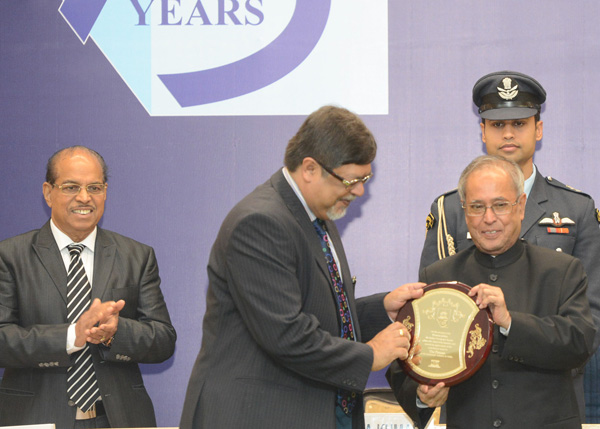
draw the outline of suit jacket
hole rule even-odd
[[[591,354],[595,331],[586,294],[587,279],[580,261],[566,254],[518,241],[510,250],[494,258],[472,247],[433,264],[422,271],[420,280],[427,283],[456,280],[471,286],[487,283],[501,288],[512,320],[508,336],[502,335],[496,325],[491,352],[482,367],[469,379],[450,388],[447,403],[447,428],[476,428],[491,427],[514,428],[582,428],[570,370],[583,364]],[[413,419],[418,419],[415,401],[417,383],[405,377],[397,365],[387,374],[398,400]]]
[[[66,371],[73,361],[66,351],[67,328],[66,299],[67,273],[48,221],[42,228],[0,242],[0,364],[5,370],[0,390],[0,425],[12,425],[56,423],[57,427],[72,427],[77,407],[68,405]],[[126,303],[120,314],[116,336],[110,348],[90,344],[94,367],[107,417],[112,427],[156,426],[153,406],[145,388],[137,363],[153,363],[165,361],[173,354],[176,337],[161,291],[157,264],[152,248],[115,233],[98,228],[95,248],[92,299],[99,298],[103,301],[124,299]]]
[[[336,394],[338,387],[359,392],[359,403],[354,413],[353,423],[355,428],[365,426],[360,395],[364,388],[372,366],[373,352],[367,344],[341,339],[337,304],[319,238],[302,204],[285,179],[283,172],[279,171],[233,208],[224,221],[212,249],[208,265],[209,283],[201,349],[190,377],[180,427],[186,429],[239,427],[258,428],[335,428]],[[327,221],[328,232],[337,252],[358,341],[366,341],[390,323],[383,306],[383,294],[360,300],[354,300],[354,286],[340,237],[334,223]]]
[[[551,177],[545,178],[537,171],[533,187],[527,200],[524,220],[522,221],[521,236],[530,243],[572,255],[581,260],[588,277],[588,297],[595,324],[600,327],[600,262],[600,231],[593,199],[589,196],[566,186]],[[467,236],[468,230],[458,194],[455,190],[445,194],[444,206],[448,233],[452,236],[457,252],[473,245],[472,241]],[[420,270],[438,260],[437,243],[437,230],[439,222],[437,198],[431,206],[429,224],[433,223],[433,227],[428,229],[420,263]],[[558,212],[561,219],[567,217],[576,223],[572,225],[565,225],[569,233],[551,233],[547,230],[550,225],[538,223],[545,218],[553,219],[553,212]],[[600,330],[595,336],[594,349],[600,347]],[[445,240],[443,245],[448,255],[447,244]]]

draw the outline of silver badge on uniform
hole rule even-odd
[[[561,218],[559,213],[557,212],[553,212],[552,215],[552,219],[550,218],[544,218],[540,220],[539,225],[551,225],[555,227],[561,227],[565,225],[574,225],[575,223],[574,221],[567,217]]]
[[[497,87],[498,91],[498,95],[505,100],[511,100],[515,98],[518,94],[518,84],[512,85],[512,79],[506,76],[502,81],[504,88]]]

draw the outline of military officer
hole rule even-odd
[[[524,173],[527,202],[520,236],[530,243],[573,255],[582,261],[589,280],[588,295],[595,325],[600,327],[600,230],[597,225],[600,220],[593,200],[589,195],[565,185],[552,177],[544,177],[533,162],[536,144],[543,137],[543,123],[540,117],[541,106],[546,100],[546,91],[533,77],[513,71],[501,71],[488,74],[479,79],[473,87],[473,101],[479,109],[482,140],[485,144],[488,154],[501,156],[516,162]],[[420,270],[436,261],[473,245],[466,223],[460,199],[455,189],[438,197],[433,203],[426,222],[427,232],[420,262]],[[585,410],[582,369],[574,376],[580,411],[590,423],[594,416],[600,417],[600,398],[591,397],[593,386],[600,384],[600,380],[585,380],[585,393],[588,406]],[[597,354],[592,357],[588,365],[595,369],[599,364]],[[594,339],[594,350],[600,345],[600,330]],[[591,375],[597,374],[594,370],[587,372]]]

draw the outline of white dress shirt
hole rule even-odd
[[[95,244],[97,232],[97,226],[84,240],[76,244],[82,244],[85,246],[81,254],[82,262],[91,287],[93,279],[94,257]],[[52,233],[59,249],[67,272],[70,264],[70,255],[67,247],[75,242],[59,229],[51,219],[50,224]],[[75,346],[76,333],[75,332],[75,323],[72,323],[68,329],[66,347],[67,353],[71,354],[84,348],[84,346],[80,347]]]

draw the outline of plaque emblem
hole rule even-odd
[[[450,299],[442,298],[441,300],[433,302],[431,308],[425,310],[425,313],[430,320],[432,319],[436,320],[439,326],[447,329],[450,322],[457,323],[466,316],[460,311],[458,303],[454,302]]]
[[[474,355],[475,350],[479,350],[486,345],[487,341],[482,335],[482,331],[480,325],[476,324],[474,329],[469,332],[470,339],[469,344],[467,351],[467,356],[471,359]]]
[[[403,325],[411,332],[413,331],[414,325],[410,320],[411,320],[411,316],[407,316],[402,322]]]

